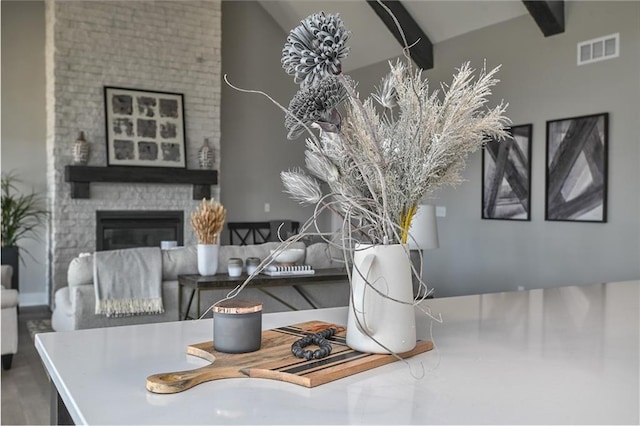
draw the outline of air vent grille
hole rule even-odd
[[[608,59],[614,58],[619,56],[619,33],[597,38],[578,43],[577,48],[577,64],[582,65]]]

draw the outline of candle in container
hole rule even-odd
[[[254,257],[248,257],[246,261],[247,274],[250,275],[255,272],[261,261],[260,258]]]
[[[229,353],[241,353],[252,352],[260,349],[261,345],[262,329],[262,303],[254,301],[228,300],[215,305],[213,309],[214,334],[213,338],[215,351]]]
[[[242,259],[238,258],[230,258],[228,261],[228,275],[231,277],[239,277],[242,273],[243,267],[243,263]]]

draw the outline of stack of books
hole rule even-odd
[[[271,264],[266,267],[263,271],[264,274],[271,276],[301,275],[311,275],[315,274],[315,272],[310,265],[300,265],[284,266],[275,264]]]

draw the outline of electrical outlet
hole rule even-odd
[[[270,203],[265,203],[264,206],[264,210],[266,213],[270,212]]]
[[[446,217],[446,207],[444,206],[436,206],[436,217]]]

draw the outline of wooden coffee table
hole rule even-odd
[[[314,274],[303,275],[270,276],[261,274],[252,279],[247,288],[256,288],[286,306],[292,310],[298,309],[270,292],[265,288],[289,286],[294,288],[314,310],[318,308],[299,286],[318,284],[325,284],[335,282],[348,282],[348,276],[344,268],[332,268],[330,269],[316,269]],[[200,317],[201,313],[200,304],[200,295],[201,291],[225,289],[232,289],[245,281],[248,275],[244,274],[239,277],[229,277],[226,273],[209,276],[203,276],[196,274],[178,276],[179,290],[179,319],[187,319],[195,296],[196,300],[196,318]],[[185,287],[191,289],[186,312],[182,313],[182,294]]]

